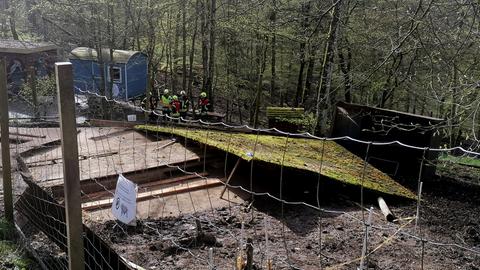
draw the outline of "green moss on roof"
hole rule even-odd
[[[230,133],[212,130],[192,129],[144,125],[139,125],[137,129],[171,134],[184,137],[231,153],[247,161],[253,160],[253,154],[256,160],[281,165],[287,138],[278,136],[262,135],[253,134],[237,133]],[[348,184],[360,186],[362,182],[362,177],[364,165],[364,161],[333,141],[325,141],[322,170],[321,174],[334,180]],[[322,149],[323,141],[319,140],[289,137],[283,166],[319,173],[322,156]],[[404,187],[382,172],[368,164],[366,168],[363,184],[365,188],[384,193],[415,199],[415,195],[411,191]]]
[[[304,117],[304,108],[283,107],[267,107],[266,112],[268,118],[300,118]]]

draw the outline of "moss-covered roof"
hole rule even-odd
[[[278,136],[262,135],[253,134],[237,133],[230,133],[214,130],[192,129],[144,125],[139,125],[136,129],[172,134],[188,138],[228,152],[248,161],[252,160],[254,154],[255,160],[281,165],[287,138]],[[337,181],[348,184],[360,186],[364,169],[364,161],[333,141],[325,141],[322,170],[322,175]],[[284,166],[319,173],[322,156],[322,147],[323,141],[311,139],[289,137],[284,160]],[[395,181],[389,176],[368,164],[366,168],[363,184],[365,188],[388,194],[414,199],[415,195],[409,190]]]

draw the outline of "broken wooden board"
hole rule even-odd
[[[57,145],[60,145],[60,133],[58,128],[36,128],[14,127],[9,127],[10,139],[10,146],[11,154],[19,154],[23,156],[35,155],[37,153],[45,151]],[[1,154],[0,157],[0,171],[2,167],[1,158]]]
[[[174,163],[166,164],[162,164],[156,167],[135,171],[125,172],[121,173],[130,180],[138,184],[142,184],[149,183],[160,177],[167,177],[169,174],[178,170],[177,166],[188,169],[193,166],[199,166],[202,164],[197,158],[186,163],[182,160]],[[82,193],[88,194],[115,188],[118,177],[118,174],[111,174],[96,178],[90,178],[82,179],[80,183]],[[55,197],[63,197],[64,191],[64,183],[63,178],[59,180],[55,180],[39,183],[44,188],[49,188]]]
[[[202,189],[206,189],[223,185],[223,182],[218,179],[200,179],[198,180],[190,180],[186,182],[181,184],[155,190],[144,192],[139,192],[137,195],[137,201],[141,201],[168,196],[176,194],[189,192],[198,190]],[[82,203],[82,209],[87,211],[92,210],[97,210],[111,207],[114,198],[105,199],[91,202]]]
[[[135,127],[139,130],[172,134],[193,140],[233,154],[245,160],[249,161],[253,159],[287,167],[309,171],[317,173],[321,170],[322,175],[334,180],[349,184],[363,187],[371,190],[412,199],[416,198],[414,193],[398,183],[386,174],[368,164],[364,169],[364,160],[356,156],[335,142],[310,139],[239,133],[230,133],[212,130],[192,129],[146,125],[140,125]]]
[[[134,129],[114,127],[86,127],[79,128],[78,139],[79,164],[80,170],[82,192],[86,193],[102,191],[114,187],[118,174],[123,174],[140,183],[148,182],[153,179],[158,179],[166,173],[176,170],[173,166],[188,167],[201,165],[199,156],[192,151],[184,148],[181,144],[170,139],[159,141],[152,141]],[[63,169],[61,147],[57,146],[45,148],[41,151],[37,151],[22,157],[29,168],[34,179],[44,188],[49,188],[55,196],[63,197]],[[45,134],[45,129],[32,129],[21,131],[28,134],[36,132],[40,135]],[[47,138],[56,138],[53,134],[60,133],[58,129],[50,129],[50,133]]]
[[[187,162],[200,159],[196,154],[184,148],[178,143],[171,146],[173,154],[169,156],[170,148],[161,153],[153,150],[157,147],[157,143],[149,143],[149,144],[121,151],[114,155],[108,156],[94,156],[91,158],[79,160],[80,176],[81,181],[88,179],[97,179],[102,177],[124,173],[133,172],[145,170],[170,164]],[[63,163],[58,163],[41,166],[31,166],[30,168],[32,175],[36,181],[41,182],[63,181]],[[43,186],[51,186],[56,184],[40,184]]]
[[[179,183],[196,178],[198,178],[198,176],[194,174],[190,175],[185,175],[177,177],[170,178],[157,180],[153,181],[151,180],[145,183],[134,182],[139,186],[138,188],[141,192],[149,190],[157,189],[161,187],[166,187],[167,185],[171,185]],[[114,186],[112,186],[112,189],[106,190],[101,191],[93,193],[88,193],[81,196],[82,202],[94,201],[106,198],[111,198],[115,191]],[[199,175],[203,177],[207,176],[209,173],[200,173]]]

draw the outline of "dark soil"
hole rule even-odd
[[[240,242],[252,237],[254,249],[254,264],[257,269],[266,269],[266,258],[272,258],[275,269],[356,269],[360,262],[364,231],[361,208],[346,197],[325,203],[324,207],[330,209],[335,208],[339,213],[320,212],[304,206],[285,205],[282,215],[281,203],[264,197],[256,197],[254,207],[248,209],[246,205],[214,210],[176,218],[168,218],[157,220],[142,220],[136,228],[123,228],[114,222],[93,225],[96,231],[114,247],[121,255],[135,263],[149,269],[209,269],[208,250],[212,247],[214,256],[213,262],[217,269],[233,269],[238,255]],[[372,224],[368,240],[368,249],[371,253],[368,259],[368,265],[373,269],[423,269],[440,269],[461,269],[480,270],[480,187],[463,184],[446,180],[437,180],[424,183],[424,193],[417,230],[415,224],[416,202],[387,202],[396,216],[401,219],[399,223],[390,223],[385,220],[375,204]],[[200,220],[203,236],[199,236],[195,220]],[[268,231],[268,249],[265,245],[265,235]],[[242,220],[244,224],[244,238],[241,229]]]

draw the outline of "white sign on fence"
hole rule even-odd
[[[130,224],[135,223],[136,219],[136,207],[137,189],[137,185],[120,174],[118,178],[114,198],[112,205],[112,212],[115,217],[120,221],[126,224]]]

